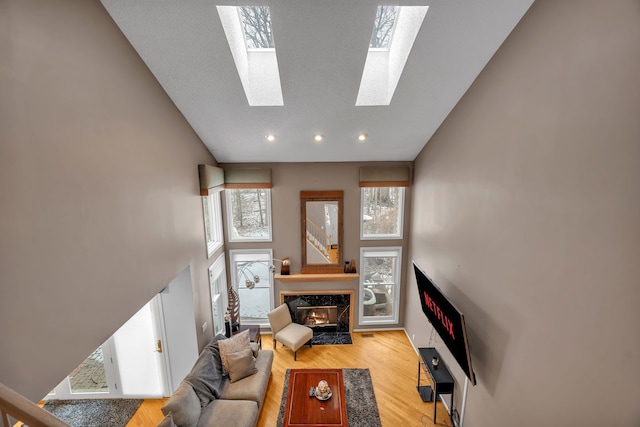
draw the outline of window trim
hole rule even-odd
[[[213,263],[209,268],[209,286],[213,335],[215,336],[219,333],[224,334],[225,330],[224,319],[224,313],[228,306],[227,281],[225,257],[224,251]],[[214,282],[218,281],[220,279],[220,286],[219,293],[222,305],[221,309],[222,311],[222,323],[221,327],[216,327],[214,312],[214,303],[212,288]]]
[[[399,302],[401,297],[402,285],[402,246],[390,246],[388,247],[360,247],[360,274],[358,292],[358,319],[359,325],[376,325],[399,324]],[[374,257],[396,257],[397,261],[396,268],[393,273],[394,279],[394,296],[392,307],[393,311],[391,316],[364,316],[364,300],[365,274],[365,259]]]
[[[405,207],[405,187],[401,186],[387,187],[383,186],[377,187],[369,187],[361,187],[360,216],[360,240],[397,240],[403,238]],[[398,195],[398,207],[400,211],[398,214],[398,225],[397,223],[398,232],[394,234],[374,234],[364,235],[364,195],[365,191],[372,188],[395,188],[399,190]]]
[[[225,189],[225,200],[227,219],[227,242],[271,242],[273,233],[272,227],[273,227],[272,221],[271,192],[271,188],[268,188],[256,186],[257,187],[245,188],[229,188]],[[243,190],[244,189],[258,189],[266,191],[266,203],[265,212],[268,225],[268,236],[262,237],[234,237],[233,228],[233,208],[229,191]]]
[[[238,281],[238,275],[237,262],[239,257],[241,262],[242,261],[252,260],[261,262],[263,261],[268,263],[269,267],[269,272],[268,276],[269,280],[269,307],[267,313],[274,309],[275,289],[275,282],[273,274],[271,274],[271,267],[273,264],[273,249],[255,249],[233,249],[229,250],[229,269],[231,280],[231,284],[239,296],[240,284]],[[258,324],[261,326],[269,326],[268,319],[266,317]],[[256,284],[256,287],[266,288],[267,287],[261,284]],[[240,303],[240,307],[242,307],[242,300]],[[255,257],[250,258],[251,254]]]
[[[206,196],[202,196],[204,225],[205,241],[208,259],[212,257],[214,253],[222,247],[224,243],[222,212],[222,206],[220,194],[221,191],[217,191]],[[207,221],[205,217],[207,213],[207,203],[208,205],[209,217],[211,236],[211,242],[208,235],[206,224]]]

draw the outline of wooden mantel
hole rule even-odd
[[[349,274],[342,273],[332,274],[305,274],[296,273],[288,275],[275,274],[275,279],[284,282],[336,282],[349,281],[359,279],[359,274],[355,273]]]

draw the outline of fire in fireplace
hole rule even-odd
[[[302,307],[297,307],[297,315],[298,323],[311,327],[318,327],[337,326],[337,306],[306,306]]]

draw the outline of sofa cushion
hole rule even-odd
[[[227,379],[224,379],[221,399],[234,400],[249,400],[257,402],[259,407],[261,407],[266,394],[273,363],[274,354],[272,350],[263,350],[259,352],[256,362],[257,373],[249,376],[237,381],[233,382]]]
[[[231,382],[234,382],[256,373],[257,371],[255,364],[256,360],[254,356],[251,347],[237,352],[227,354],[228,367],[229,371],[229,378]]]
[[[245,349],[250,348],[250,330],[246,330],[235,335],[228,339],[218,341],[218,342],[222,364],[222,371],[223,375],[228,375],[228,371],[229,363],[227,357],[228,354],[237,352]]]
[[[185,382],[181,382],[178,388],[164,405],[162,406],[161,410],[164,415],[170,415],[173,422],[177,427],[196,427],[201,411],[200,400],[191,386]]]
[[[258,406],[256,402],[240,400],[224,400],[220,399],[212,402],[204,409],[196,427],[256,427],[259,411]]]

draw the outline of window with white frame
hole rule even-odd
[[[212,309],[213,331],[213,335],[221,334],[225,334],[224,314],[225,314],[227,286],[225,260],[224,252],[216,260],[209,269],[209,278]]]
[[[405,187],[363,187],[361,190],[361,240],[388,239],[401,239],[403,234],[404,201]]]
[[[228,238],[229,242],[238,242],[271,241],[271,190],[268,188],[239,188],[235,189],[226,189],[225,193],[227,212]]]
[[[268,319],[267,314],[272,310],[274,305],[272,265],[273,257],[271,249],[248,249],[244,250],[229,250],[232,285],[239,295],[240,305],[240,323],[252,325],[268,325]]]
[[[220,192],[216,192],[202,197],[204,222],[205,226],[205,234],[207,250],[207,257],[210,258],[216,250],[223,246],[222,218],[222,213]]]
[[[359,324],[390,324],[397,323],[399,318],[399,306],[402,257],[402,247],[369,247],[360,249],[360,261]]]

